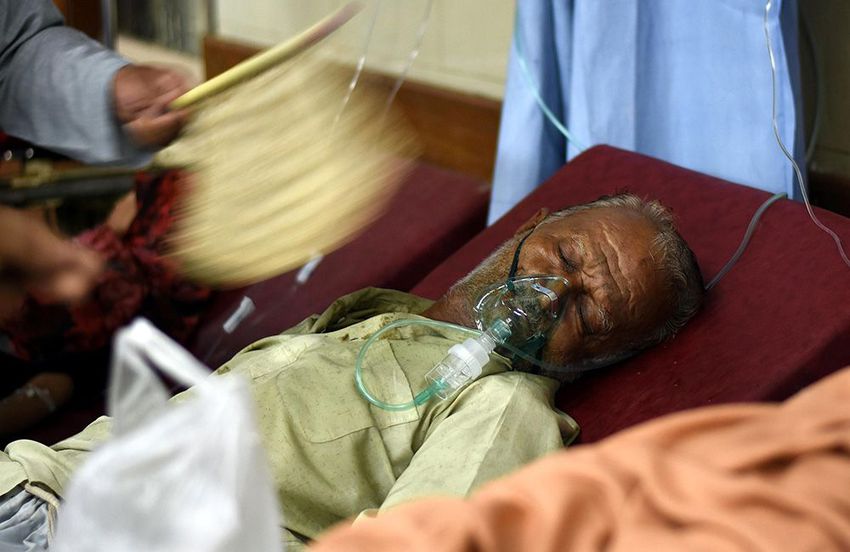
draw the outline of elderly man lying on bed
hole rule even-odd
[[[432,495],[466,495],[475,488],[561,446],[575,437],[578,428],[568,416],[552,408],[558,381],[531,371],[511,370],[510,360],[493,354],[481,377],[445,401],[433,399],[413,409],[393,413],[371,406],[357,393],[352,370],[363,341],[393,320],[423,317],[474,327],[473,306],[486,288],[504,282],[513,264],[517,275],[561,275],[568,280],[566,307],[538,354],[551,364],[584,368],[604,366],[672,336],[698,310],[703,294],[702,280],[693,254],[675,230],[670,215],[660,204],[621,194],[555,213],[539,212],[476,269],[435,302],[393,291],[369,289],[340,298],[322,313],[277,336],[266,338],[245,349],[216,372],[245,374],[252,382],[258,418],[285,520],[285,539],[295,546],[345,518],[381,510],[413,498]],[[9,505],[27,503],[41,514],[26,515],[32,530],[46,532],[46,506],[22,489],[25,483],[61,497],[72,471],[109,432],[109,419],[101,418],[81,433],[50,448],[28,441],[11,443],[0,458],[0,528],[15,526],[3,520],[15,515]],[[376,342],[369,356],[374,358],[372,389],[388,402],[409,402],[412,390],[422,389],[424,376],[462,336],[458,331],[406,326]]]

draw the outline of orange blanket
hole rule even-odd
[[[781,404],[750,404],[709,407],[668,416],[632,428],[593,445],[580,446],[554,454],[485,487],[468,499],[432,499],[407,504],[379,517],[329,531],[311,550],[336,552],[353,550],[458,551],[704,551],[850,550],[850,366],[804,390]]]

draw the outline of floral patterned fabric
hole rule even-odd
[[[91,351],[106,347],[115,331],[136,316],[144,316],[179,342],[189,338],[212,293],[209,288],[188,282],[178,275],[175,264],[165,256],[168,246],[168,234],[174,223],[177,200],[182,185],[180,173],[172,171],[159,175],[140,173],[136,180],[135,189],[138,211],[127,232],[121,237],[105,224],[84,232],[74,239],[79,243],[100,252],[106,261],[106,267],[90,297],[85,302],[72,306],[44,304],[32,296],[28,296],[17,315],[3,322],[3,329],[11,340],[16,353],[23,358],[33,360],[52,356],[59,353]]]

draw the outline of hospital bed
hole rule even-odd
[[[813,225],[801,203],[781,199],[767,209],[741,259],[708,294],[702,312],[674,339],[612,368],[602,369],[562,388],[556,405],[576,418],[582,428],[582,442],[591,442],[636,423],[677,410],[725,402],[779,400],[820,377],[850,363],[850,273],[840,259],[831,239]],[[209,359],[213,367],[253,340],[283,330],[308,315],[323,310],[335,297],[361,286],[376,285],[408,290],[435,299],[479,262],[542,206],[554,210],[621,191],[630,191],[646,198],[657,199],[672,209],[681,232],[697,255],[706,283],[719,271],[737,248],[753,214],[771,194],[700,174],[645,156],[601,145],[575,158],[495,224],[483,230],[416,284],[413,279],[434,257],[459,244],[464,232],[448,232],[443,219],[473,217],[465,229],[479,225],[477,199],[469,185],[427,167],[407,184],[391,212],[358,239],[326,258],[302,288],[293,287],[294,272],[225,296],[200,330],[192,350],[203,357],[214,339],[221,340]],[[234,333],[221,338],[221,323],[246,293],[257,301],[259,323],[252,325],[249,316]],[[850,219],[816,208],[820,219],[850,242]],[[418,200],[419,194],[431,194],[434,198]]]
[[[366,286],[392,287],[435,299],[470,270],[539,208],[557,209],[624,190],[659,200],[673,209],[683,235],[697,255],[707,282],[735,251],[753,214],[770,194],[700,174],[644,156],[600,145],[575,158],[493,226],[483,229],[488,189],[481,183],[428,165],[419,165],[404,184],[387,213],[346,246],[322,259],[309,275],[295,271],[246,288],[219,293],[188,348],[213,369],[254,340],[276,333],[323,309],[338,296]],[[561,388],[556,405],[576,418],[582,427],[582,442],[592,442],[623,428],[669,412],[716,403],[781,399],[820,377],[850,363],[850,274],[839,258],[832,241],[812,224],[801,203],[782,200],[767,208],[743,257],[708,295],[704,309],[676,338],[619,365],[597,371]],[[59,421],[28,436],[50,443],[75,432],[101,412],[89,410],[66,412]],[[818,209],[818,217],[846,239],[850,239],[850,219]],[[222,329],[245,297],[250,297],[256,309],[228,332]]]
[[[781,199],[767,209],[741,259],[707,296],[703,310],[674,339],[613,367],[597,371],[561,388],[556,405],[574,417],[582,427],[582,442],[591,442],[636,423],[674,411],[718,403],[782,399],[815,380],[850,363],[850,272],[841,260],[832,240],[812,223],[801,203]],[[703,175],[652,158],[600,145],[575,158],[506,215],[459,250],[413,288],[413,292],[433,299],[480,261],[540,207],[555,209],[596,199],[601,195],[627,190],[644,197],[658,199],[674,211],[681,233],[695,252],[706,281],[710,280],[734,253],[753,214],[771,194]],[[850,219],[816,208],[819,219],[850,243]]]

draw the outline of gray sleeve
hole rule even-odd
[[[85,162],[100,163],[140,164],[147,160],[148,154],[134,147],[123,132],[113,113],[112,96],[112,81],[117,70],[129,62],[81,33],[63,25],[62,16],[50,0],[0,0],[0,126],[6,132],[51,150]]]

